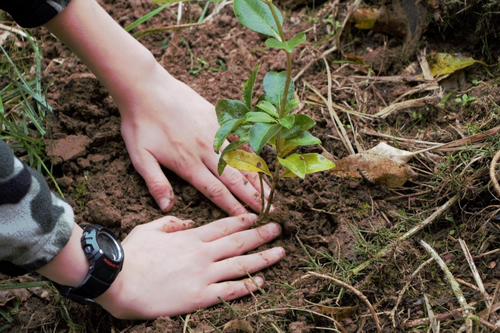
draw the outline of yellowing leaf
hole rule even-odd
[[[379,9],[375,8],[360,8],[355,11],[352,15],[349,21],[355,23],[355,27],[359,29],[372,29],[374,26],[379,16]]]
[[[429,64],[431,73],[433,77],[440,76],[453,73],[459,70],[470,66],[476,63],[480,63],[486,65],[485,63],[474,59],[469,57],[455,56],[450,54],[444,53],[436,53],[428,57]]]
[[[271,174],[265,161],[259,156],[255,154],[242,150],[238,149],[227,153],[223,156],[223,160],[229,165],[239,170],[264,173],[271,176]]]

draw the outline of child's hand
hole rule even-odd
[[[277,224],[270,224],[246,231],[256,220],[256,216],[252,214],[245,214],[235,217],[226,218],[191,230],[193,222],[180,220],[174,217],[168,216],[147,224],[136,227],[122,243],[125,253],[125,259],[123,269],[108,290],[95,300],[118,319],[150,319],[166,315],[171,316],[191,312],[220,302],[219,297],[224,300],[233,300],[255,291],[264,283],[261,277],[248,278],[248,274],[256,272],[279,261],[285,254],[284,249],[277,247],[254,254],[240,255],[278,236],[281,230]]]

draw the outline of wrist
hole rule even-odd
[[[60,253],[47,264],[38,270],[37,271],[38,273],[59,284],[75,287],[80,285],[83,281],[89,269],[89,263],[82,250],[80,239],[81,239],[83,232],[82,228],[75,223],[69,240]]]

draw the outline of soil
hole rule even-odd
[[[352,290],[334,282],[329,277],[344,281],[365,296],[377,314],[383,332],[427,331],[427,312],[423,299],[425,294],[437,315],[461,308],[437,265],[433,262],[419,273],[413,274],[428,257],[418,240],[424,239],[435,247],[458,279],[469,303],[475,303],[477,313],[485,307],[460,248],[459,237],[467,243],[476,259],[487,292],[494,296],[500,276],[498,261],[499,230],[496,226],[497,200],[489,183],[487,167],[494,151],[465,167],[458,162],[437,164],[421,155],[408,162],[418,175],[397,189],[371,182],[370,177],[342,178],[329,171],[308,176],[305,180],[287,179],[278,187],[277,212],[271,218],[281,224],[284,232],[279,239],[261,248],[279,245],[285,248],[287,255],[281,262],[259,273],[267,281],[263,292],[223,305],[216,306],[187,315],[150,321],[119,321],[103,311],[64,301],[50,288],[28,288],[5,293],[1,309],[13,315],[6,327],[9,332],[66,332],[70,330],[88,332],[220,332],[232,320],[232,332],[250,332],[249,327],[233,324],[239,318],[256,332],[377,332],[377,324],[366,302]],[[326,55],[333,77],[332,101],[342,107],[373,115],[416,85],[418,81],[365,81],[367,76],[396,77],[415,59],[417,52],[455,52],[487,62],[490,67],[475,65],[461,72],[461,79],[451,80],[450,101],[444,106],[437,101],[401,110],[384,118],[370,118],[338,112],[358,153],[384,141],[410,151],[424,149],[418,142],[444,143],[472,135],[473,124],[482,131],[497,127],[500,95],[496,82],[497,45],[490,42],[488,54],[479,51],[478,44],[463,43],[470,35],[457,37],[435,21],[436,15],[444,16],[442,6],[432,6],[425,0],[427,15],[416,18],[418,26],[396,37],[384,31],[360,30],[348,22],[341,36],[339,49]],[[119,113],[108,93],[71,52],[42,28],[31,31],[43,44],[44,75],[48,83],[47,99],[55,111],[48,123],[47,152],[52,158],[56,180],[66,198],[74,208],[77,222],[98,223],[114,230],[123,238],[137,225],[157,219],[163,215],[132,165],[120,133]],[[213,103],[222,98],[240,99],[241,87],[254,67],[261,63],[261,73],[284,70],[284,54],[264,47],[263,37],[240,25],[228,4],[210,21],[193,28],[145,35],[139,39],[168,71]],[[325,98],[328,93],[328,76],[320,54],[335,46],[334,28],[328,20],[343,22],[349,7],[347,3],[305,1],[293,3],[282,1],[289,35],[307,29],[307,41],[293,56],[294,75],[301,74],[296,83],[298,96],[301,100],[300,111],[318,121],[312,132],[323,145],[307,149],[339,160],[349,155],[326,107],[308,86],[315,87]],[[169,214],[194,221],[199,226],[227,215],[190,185],[165,169],[176,196],[175,206]],[[143,0],[125,1],[104,0],[99,2],[123,27],[152,10],[151,4]],[[430,215],[458,192],[461,199],[420,233],[399,243],[396,238]],[[177,6],[172,6],[146,22],[140,29],[176,24]],[[441,321],[441,332],[456,332],[463,323],[459,310]],[[196,22],[203,8],[194,3],[185,5],[182,23]],[[452,100],[466,92],[476,100],[467,107]],[[373,262],[356,275],[348,270],[371,258]],[[462,153],[439,151],[432,155],[442,159]],[[14,279],[26,282],[41,279],[34,274]],[[394,245],[382,258],[377,252],[387,245]],[[410,285],[400,302],[397,297],[408,281]],[[495,146],[494,135],[481,149]],[[389,313],[398,304],[394,325]],[[404,10],[404,5],[392,11]]]

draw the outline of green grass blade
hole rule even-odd
[[[145,22],[151,18],[156,15],[164,9],[171,5],[170,3],[166,3],[158,8],[143,16],[127,26],[123,29],[128,32]]]
[[[23,289],[36,287],[40,287],[49,286],[48,282],[42,281],[37,281],[35,282],[18,283],[12,284],[0,284],[0,291],[10,290],[19,289]]]

